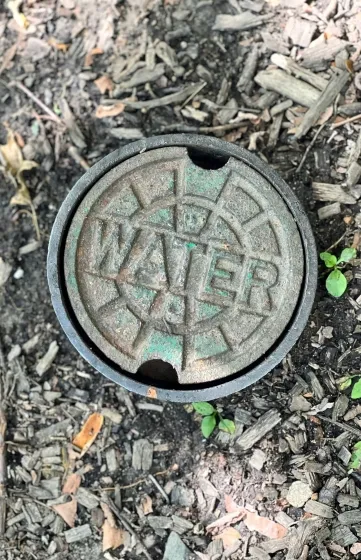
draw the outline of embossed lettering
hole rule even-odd
[[[119,270],[121,262],[122,234],[122,225],[114,222],[97,218],[92,221],[92,238],[93,246],[90,255],[90,262],[91,272],[97,273],[101,273],[105,275],[116,275]]]
[[[272,311],[274,304],[272,299],[271,288],[276,285],[278,277],[278,269],[273,263],[253,258],[249,258],[247,261],[243,286],[243,290],[241,294],[240,300],[247,304],[250,308],[260,312],[265,311]]]

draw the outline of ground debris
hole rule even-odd
[[[334,515],[333,516],[333,511],[331,507],[322,503],[318,502],[314,500],[309,500],[304,507],[305,511],[314,515],[325,518],[332,519]]]
[[[341,524],[334,526],[331,530],[331,534],[332,540],[342,546],[349,546],[357,542],[358,538],[354,534],[347,526]]]
[[[267,455],[260,449],[255,449],[249,461],[250,466],[254,468],[259,471],[262,470],[263,466],[267,459]]]
[[[176,516],[177,515],[172,515],[173,527],[173,531],[174,531],[181,535],[193,529],[193,523],[182,517]]]
[[[163,560],[188,560],[190,557],[190,552],[177,533],[171,532],[168,538],[165,549]]]
[[[135,72],[131,78],[127,81],[123,81],[114,88],[114,96],[116,97],[120,94],[126,90],[148,83],[153,82],[159,79],[164,74],[165,70],[165,66],[163,63],[159,63],[152,69],[146,68],[142,68]]]
[[[153,460],[153,444],[146,439],[140,439],[134,442],[133,447],[132,465],[135,470],[149,471],[151,469]]]
[[[35,369],[38,375],[42,376],[51,366],[59,350],[59,347],[56,341],[52,341],[46,353],[37,364]]]
[[[64,536],[67,543],[69,544],[80,541],[91,536],[92,534],[89,524],[85,524],[71,529],[64,532]]]
[[[272,15],[256,15],[249,11],[244,12],[236,15],[221,14],[217,14],[215,23],[213,27],[214,30],[223,31],[243,31],[255,28],[262,24],[263,22],[268,20],[272,18]]]
[[[271,520],[252,512],[245,511],[246,515],[243,521],[247,527],[251,531],[256,531],[261,534],[271,539],[281,539],[285,537],[287,533],[287,528]]]
[[[55,512],[62,517],[62,518],[67,524],[69,526],[73,528],[75,524],[76,515],[77,509],[77,501],[72,497],[71,501],[61,504],[54,505],[52,506]]]
[[[315,125],[321,116],[332,103],[350,79],[350,74],[347,70],[342,72],[336,73],[332,76],[325,89],[316,101],[314,105],[312,105],[303,118],[301,123],[297,129],[296,134],[296,138],[300,138],[306,134],[310,129],[311,127]]]
[[[160,516],[149,515],[147,518],[148,524],[154,529],[169,529],[173,527],[173,522],[171,518],[170,517]]]
[[[358,496],[354,496],[340,492],[337,496],[337,501],[341,507],[347,506],[353,508],[357,508],[359,505],[360,500]]]
[[[259,53],[258,47],[255,44],[251,49],[247,57],[240,76],[237,83],[237,89],[241,92],[249,90],[250,86],[252,86],[252,80],[256,71],[258,61]]]
[[[103,425],[104,418],[102,414],[97,413],[93,413],[88,417],[81,430],[73,439],[73,445],[79,448],[81,451],[80,457],[85,455],[97,437]]]
[[[322,35],[320,38],[312,43],[309,47],[304,50],[302,54],[302,65],[307,68],[316,71],[322,70],[328,67],[330,61],[334,60],[337,53],[343,50],[347,47],[348,43],[334,36],[332,36],[326,40]]]
[[[345,192],[343,188],[339,185],[332,184],[326,183],[313,182],[312,185],[313,193],[315,200],[331,202],[337,202],[345,204],[356,204],[356,199],[352,195]]]
[[[302,507],[311,497],[313,492],[311,488],[306,484],[300,481],[296,481],[291,484],[287,496],[287,500],[292,506],[297,507]]]
[[[255,82],[265,89],[271,90],[292,100],[299,104],[307,107],[311,107],[316,103],[319,98],[320,94],[319,90],[309,84],[298,79],[277,68],[271,68],[271,69],[260,71],[255,77]]]
[[[324,206],[318,210],[318,216],[320,220],[328,219],[329,218],[333,216],[337,215],[341,213],[341,207],[339,202],[334,202],[334,203]]]
[[[85,149],[87,145],[84,135],[82,131],[77,123],[74,115],[70,108],[69,104],[64,97],[61,102],[62,115],[68,131],[71,140],[75,145],[75,146],[81,150]]]
[[[278,53],[276,53],[271,56],[271,62],[288,73],[293,75],[297,78],[309,84],[322,91],[327,87],[328,80],[317,74],[301,66],[291,58]]]
[[[361,510],[357,509],[356,510],[352,510],[344,512],[338,515],[338,520],[341,524],[346,525],[355,525],[360,523],[361,521]]]
[[[361,102],[356,102],[352,103],[346,104],[338,106],[337,113],[339,114],[346,117],[351,117],[356,115],[361,114]]]
[[[313,22],[303,19],[292,16],[287,22],[285,29],[285,36],[290,39],[293,45],[297,45],[304,48],[309,46],[317,28],[317,24]]]
[[[243,451],[250,449],[256,443],[260,440],[276,426],[281,420],[281,416],[279,412],[275,409],[271,409],[262,416],[236,440],[236,446]]]
[[[310,402],[304,397],[301,395],[297,395],[299,396],[293,396],[289,407],[291,412],[297,411],[306,412],[310,410],[312,406]]]

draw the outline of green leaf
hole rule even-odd
[[[361,465],[361,450],[356,450],[352,453],[349,464],[349,468],[354,469],[359,469]]]
[[[352,389],[351,395],[351,399],[360,399],[361,397],[361,379],[359,379],[354,385]]]
[[[352,380],[349,376],[348,378],[343,378],[339,383],[339,389],[342,391],[346,390],[351,385],[352,381]]]
[[[196,411],[197,412],[203,416],[207,416],[213,414],[215,411],[214,407],[209,403],[207,402],[196,402],[192,403],[193,406]]]
[[[360,450],[361,452],[361,441],[359,441],[354,445],[353,449],[356,450]]]
[[[336,297],[340,297],[345,291],[347,287],[347,281],[345,275],[338,269],[334,269],[328,276],[326,280],[326,288],[330,295]]]
[[[337,262],[338,263],[344,262],[348,262],[356,257],[357,253],[356,249],[354,248],[344,248]]]
[[[212,434],[216,426],[216,418],[214,414],[213,415],[204,417],[201,424],[201,430],[204,437],[207,438]]]
[[[321,254],[320,252],[320,257],[324,262],[326,267],[331,268],[332,268],[337,264],[337,260],[336,256],[330,253],[326,252],[322,252]]]
[[[235,425],[233,421],[228,419],[222,419],[217,427],[221,430],[230,434],[233,434],[235,431]]]

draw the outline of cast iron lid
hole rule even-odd
[[[55,308],[68,336],[84,357],[105,375],[134,391],[182,401],[215,398],[242,388],[258,379],[280,361],[298,337],[308,316],[314,295],[315,273],[310,274],[310,260],[315,259],[313,241],[308,222],[290,189],[260,161],[243,150],[219,140],[183,135],[173,135],[144,140],[108,156],[88,172],[72,190],[59,213],[50,244],[49,257],[49,280]]]

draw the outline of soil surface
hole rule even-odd
[[[357,257],[343,267],[348,281],[347,293],[337,299],[328,294],[324,283],[328,272],[320,260],[318,288],[314,308],[302,336],[288,356],[264,380],[246,390],[213,403],[224,418],[234,420],[236,432],[231,435],[216,429],[207,440],[201,435],[201,418],[191,406],[165,403],[132,395],[101,376],[78,355],[61,330],[52,308],[46,278],[47,247],[52,225],[62,201],[83,172],[110,152],[136,139],[168,132],[189,132],[215,135],[254,152],[285,179],[301,201],[310,219],[319,251],[332,250],[338,257],[345,246],[360,250],[360,162],[361,66],[358,58],[361,41],[360,3],[356,0],[279,1],[241,0],[218,1],[166,0],[28,0],[0,5],[0,117],[1,125],[0,238],[0,373],[0,558],[32,560],[129,559],[215,560],[252,558],[303,559],[356,558],[361,551],[361,457],[350,456],[361,437],[361,409],[356,388],[360,373],[361,262]],[[104,424],[86,453],[71,443],[92,414],[98,413]],[[278,68],[293,59],[306,73]],[[273,84],[266,86],[259,76],[268,67]],[[1,446],[1,428],[7,420],[5,448]],[[331,95],[324,94],[329,80],[334,80]],[[73,488],[63,487],[72,475]],[[284,73],[272,79],[276,69]],[[290,75],[295,81],[286,89]],[[318,103],[306,100],[315,95]]]

